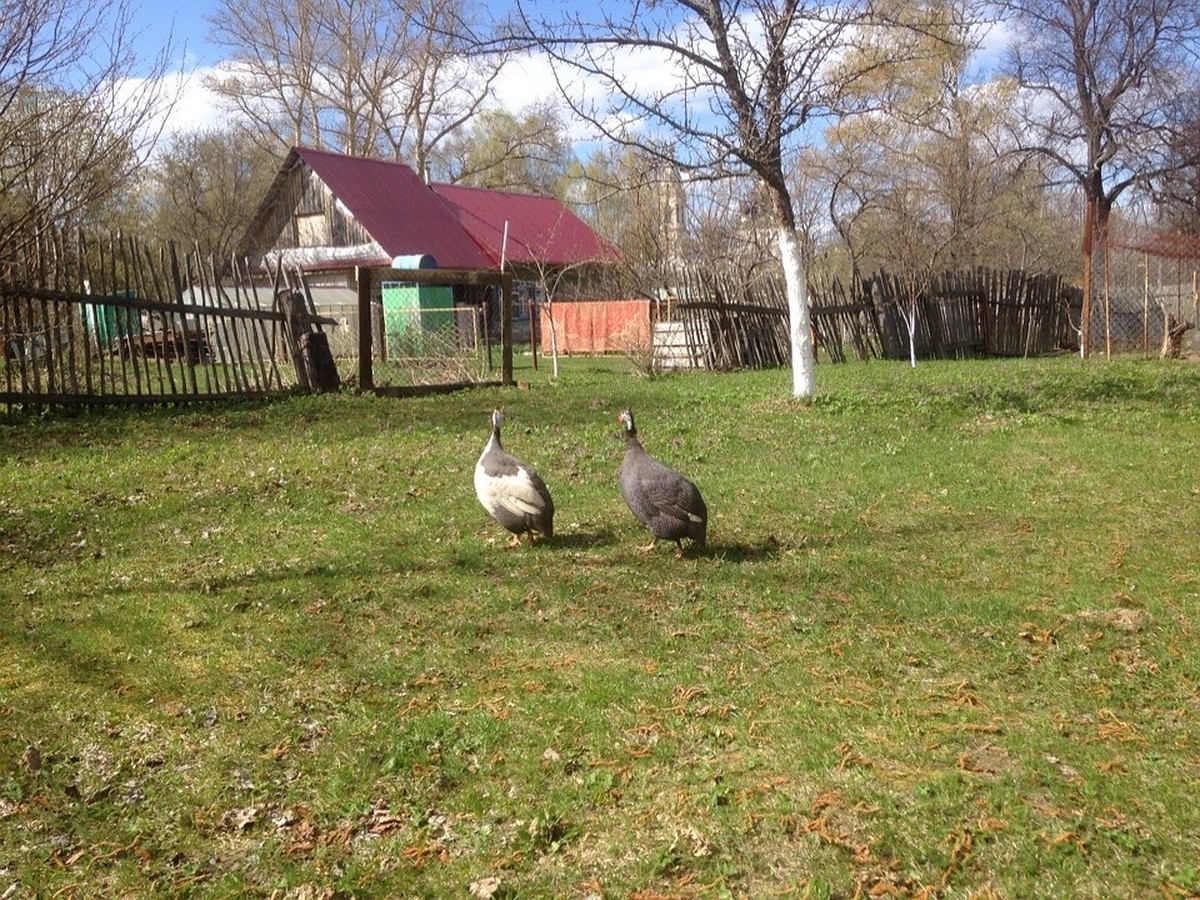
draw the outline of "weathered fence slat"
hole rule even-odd
[[[12,411],[60,406],[182,403],[234,396],[282,394],[296,384],[287,367],[280,366],[282,310],[260,304],[255,279],[247,262],[231,265],[227,276],[212,258],[205,260],[197,249],[183,255],[172,245],[155,249],[118,234],[105,241],[92,241],[81,234],[69,242],[64,236],[30,250],[38,256],[6,270],[39,274],[27,284],[0,283],[0,344],[3,348],[0,408]],[[302,273],[279,268],[267,274],[275,292],[284,284],[303,300],[306,331],[319,342],[321,320],[311,317],[312,297]],[[324,387],[337,384],[327,376]]]
[[[817,351],[823,351],[832,363],[845,362],[850,349],[856,358],[908,359],[910,355],[909,319],[915,315],[912,349],[917,358],[993,355],[1027,356],[1057,351],[1067,337],[1065,286],[1061,278],[1014,271],[977,270],[939,274],[921,285],[888,273],[878,273],[846,288],[836,279],[824,279],[809,286],[812,332]],[[780,366],[791,361],[786,294],[777,278],[735,280],[732,276],[685,267],[673,273],[675,303],[668,305],[666,315],[683,322],[689,358],[711,368]]]

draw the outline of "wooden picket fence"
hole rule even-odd
[[[768,277],[746,279],[729,272],[693,269],[677,269],[673,274],[673,294],[664,311],[664,317],[678,325],[672,339],[670,358],[675,367],[700,367],[720,370],[741,367],[763,368],[784,365],[790,356],[786,296],[776,278]]]
[[[813,336],[818,356],[839,364],[849,358],[907,360],[911,354],[907,318],[915,312],[914,346],[916,358],[949,358],[973,356],[1031,356],[1049,354],[1069,347],[1076,336],[1070,324],[1078,319],[1080,297],[1061,277],[1013,271],[978,270],[940,274],[916,289],[897,277],[881,273],[848,287],[834,278],[809,285]],[[791,361],[786,295],[780,278],[737,279],[730,274],[691,269],[674,272],[674,289],[664,317],[673,323],[671,355],[674,364],[716,369],[783,366]]]
[[[0,405],[9,413],[47,408],[188,403],[236,397],[277,396],[309,381],[299,346],[320,329],[302,273],[281,268],[264,279],[234,260],[221,269],[216,260],[195,250],[184,253],[171,243],[155,247],[118,237],[101,244],[90,244],[81,236],[69,245],[63,241],[34,249],[24,261],[7,259],[0,274],[0,341],[3,347]]]
[[[1077,321],[1081,299],[1060,276],[1010,271],[979,270],[942,273],[916,288],[895,277],[880,273],[866,280],[861,292],[875,309],[884,359],[909,359],[910,339],[906,317],[915,311],[915,329],[912,342],[916,358],[947,358],[985,356],[1027,357],[1050,354],[1068,348],[1075,339],[1070,322]]]

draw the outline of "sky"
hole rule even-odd
[[[173,69],[182,80],[181,99],[167,120],[166,133],[198,129],[220,124],[222,116],[215,97],[202,86],[204,79],[224,57],[224,49],[209,42],[207,18],[220,7],[221,0],[131,0],[130,6],[138,56],[149,64],[170,41],[173,51]],[[520,109],[545,96],[553,84],[546,71],[540,71],[537,63],[526,60],[511,67],[497,85],[497,94],[505,105],[513,109]]]
[[[217,0],[160,0],[156,3],[138,0],[131,4],[132,26],[137,36],[137,45],[140,55],[151,59],[169,40],[179,48],[186,44],[187,57],[193,65],[210,65],[220,60],[220,50],[207,42],[208,25],[205,18],[217,7]]]
[[[209,26],[206,19],[221,6],[221,0],[129,0],[138,56],[150,63],[170,41],[173,51],[173,69],[181,80],[180,99],[166,122],[165,133],[200,129],[221,124],[222,114],[215,97],[203,87],[204,78],[223,59],[224,49],[208,41]],[[505,106],[516,111],[545,96],[554,85],[546,63],[535,59],[527,59],[509,69],[497,85],[497,95]],[[1007,37],[1006,29],[998,26],[989,36],[978,60],[985,68],[989,59],[994,61]],[[642,78],[654,78],[648,70],[642,73]]]
[[[172,47],[171,70],[181,81],[181,98],[168,118],[165,130],[171,132],[201,129],[218,124],[221,114],[214,97],[203,86],[204,75],[222,58],[222,49],[207,42],[208,26],[206,18],[220,0],[133,0],[130,4],[132,30],[139,59],[150,65],[169,42]]]

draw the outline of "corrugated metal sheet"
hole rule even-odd
[[[503,249],[507,261],[514,264],[562,266],[593,262],[616,262],[618,257],[615,247],[603,240],[583,221],[555,198],[465,186],[436,183],[430,187],[451,207],[461,224],[488,252],[499,265]],[[507,246],[503,246],[506,221],[508,225]]]
[[[340,154],[306,148],[296,148],[295,152],[321,179],[334,195],[387,253],[388,259],[402,255],[431,254],[441,268],[495,268],[497,263],[463,227],[458,217],[442,199],[424,183],[410,167],[402,163]]]

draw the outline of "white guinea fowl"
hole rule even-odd
[[[546,538],[553,538],[554,505],[547,486],[536,472],[506,452],[501,445],[500,430],[504,417],[502,410],[498,408],[493,411],[491,435],[476,464],[474,475],[475,490],[480,503],[493,518],[513,535],[509,542],[510,547],[519,544],[523,535],[533,544],[535,534],[540,534]]]
[[[676,542],[678,556],[683,554],[682,538],[689,538],[695,547],[704,548],[706,539],[707,508],[698,488],[681,473],[647,453],[640,442],[631,410],[625,409],[617,417],[624,427],[625,452],[617,474],[620,491],[631,511],[651,532],[653,539],[649,545],[639,548],[643,553],[652,550],[660,539]]]

